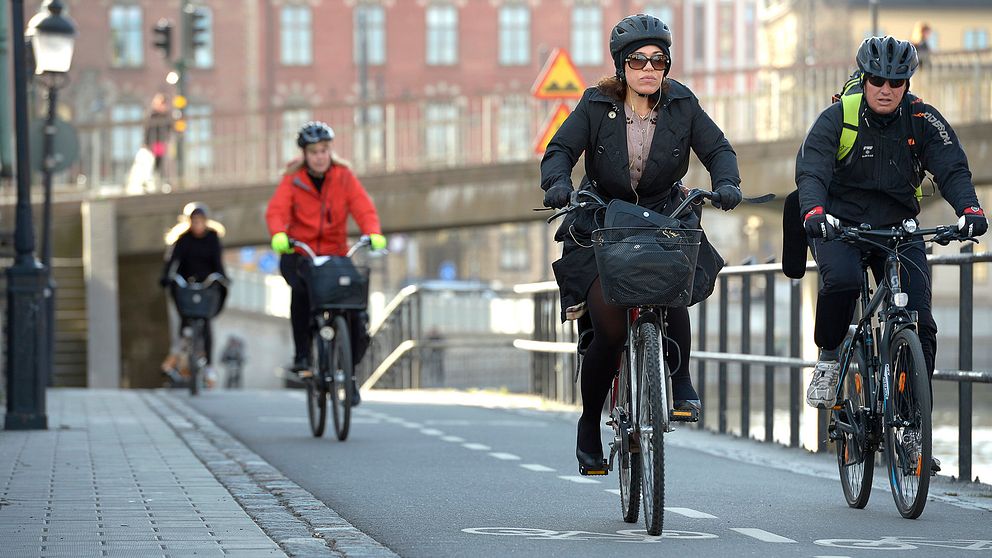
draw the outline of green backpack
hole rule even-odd
[[[863,98],[862,79],[862,70],[855,70],[847,80],[839,93],[833,95],[832,102],[842,102],[843,114],[843,125],[836,157],[837,161],[841,161],[849,154],[857,139],[861,104]],[[920,161],[919,144],[916,138],[922,136],[922,131],[917,129],[915,119],[910,117],[910,133],[909,144],[914,163],[914,174],[923,179],[922,165]],[[915,195],[918,202],[923,198],[922,180],[921,184],[916,186]],[[911,102],[916,103],[921,101],[915,97]]]

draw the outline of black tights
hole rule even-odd
[[[606,398],[617,370],[626,339],[627,329],[627,308],[605,303],[598,277],[589,289],[586,302],[594,333],[593,339],[585,353],[581,371],[581,392],[583,404],[583,411],[579,421],[579,449],[588,453],[601,453],[599,424]],[[674,341],[674,345],[665,340],[663,351],[670,370],[675,370],[672,379],[674,399],[697,399],[689,375],[688,362],[691,345],[691,332],[687,307],[667,308],[666,315],[666,335]]]

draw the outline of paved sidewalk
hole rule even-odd
[[[255,456],[249,463],[252,468],[267,468],[267,479],[280,481],[279,488],[336,522],[333,529],[315,530],[310,519],[278,501],[280,496],[270,494],[237,461],[223,459],[224,448],[211,441],[223,436],[213,424],[198,416],[176,396],[161,393],[109,390],[49,389],[48,394],[49,431],[0,431],[0,557],[177,556],[259,557],[276,556],[344,556],[346,547],[357,555],[393,555],[389,551],[360,532]],[[344,548],[336,548],[335,531],[342,531]],[[248,479],[236,485],[231,479]]]

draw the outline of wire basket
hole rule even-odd
[[[205,288],[176,286],[173,291],[174,299],[178,313],[182,317],[188,319],[211,319],[219,313],[223,297],[223,287],[216,282]]]
[[[348,258],[341,256],[331,256],[319,265],[312,263],[307,268],[306,281],[312,310],[362,310],[368,307],[369,267],[357,266]]]
[[[591,234],[604,297],[608,303],[627,307],[648,306],[687,306],[690,302],[697,255],[702,232],[698,229],[644,228],[599,228]]]

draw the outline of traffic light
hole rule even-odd
[[[172,56],[172,37],[173,25],[168,19],[160,19],[153,28],[153,34],[154,38],[153,43],[154,47],[161,50],[166,60],[171,60]]]
[[[204,9],[194,7],[188,4],[185,9],[185,13],[188,20],[187,26],[188,34],[188,45],[190,53],[195,52],[196,49],[208,46],[209,27],[208,15]]]

